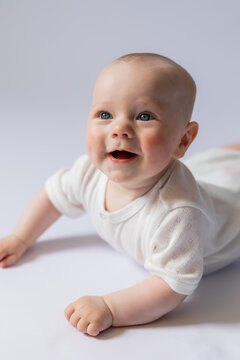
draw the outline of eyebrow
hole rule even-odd
[[[107,106],[111,105],[111,102],[106,101],[102,101],[104,102],[94,103],[91,105],[91,108],[97,107],[98,105],[98,107]]]
[[[160,108],[160,110],[163,110],[163,106],[164,104],[160,100],[156,98],[156,100],[149,98],[150,99],[144,98],[146,99],[141,99],[136,101],[137,105],[142,106],[148,106],[148,104],[157,105],[158,108]],[[111,106],[112,104],[112,102],[108,101],[104,101],[97,103],[93,103],[91,107],[92,108],[106,106]]]
[[[157,99],[148,98],[150,99],[144,99],[137,101],[137,104],[140,105],[147,106],[149,104],[156,105],[162,109],[163,107],[164,102],[163,104],[163,102],[156,98]]]

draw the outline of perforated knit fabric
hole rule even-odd
[[[63,214],[70,217],[79,217],[86,211],[90,216],[98,234],[116,250],[126,253],[140,263],[152,274],[163,278],[172,289],[179,293],[189,295],[195,290],[203,274],[209,273],[217,270],[240,258],[240,188],[239,184],[240,172],[240,152],[223,149],[211,149],[210,151],[199,154],[189,159],[185,164],[177,160],[169,168],[150,191],[117,211],[111,212],[106,211],[104,206],[107,177],[91,163],[87,155],[81,156],[70,169],[61,169],[46,181],[45,188],[49,198],[57,209]]]
[[[202,236],[204,226],[208,225],[203,215],[198,209],[190,207],[184,207],[175,209],[167,213],[161,224],[155,234],[153,239],[151,255],[145,260],[144,267],[151,273],[159,276],[167,282],[171,287],[179,292],[186,292],[187,288],[191,293],[195,284],[196,288],[203,274],[203,253],[201,236]]]

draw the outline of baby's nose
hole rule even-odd
[[[112,137],[125,137],[132,138],[133,136],[133,129],[129,122],[126,120],[119,120],[121,121],[115,120],[115,123],[113,123],[112,133]]]

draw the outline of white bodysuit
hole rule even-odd
[[[217,270],[240,258],[240,151],[218,148],[193,156],[184,163],[176,160],[151,190],[119,210],[109,213],[104,207],[107,177],[91,163],[87,155],[82,155],[70,169],[61,169],[46,181],[45,188],[49,198],[55,207],[63,214],[70,217],[80,217],[85,211],[89,214],[99,235],[113,247],[119,251],[125,252],[146,268],[153,275],[160,276],[175,291],[182,294],[189,295],[194,291],[203,275]]]

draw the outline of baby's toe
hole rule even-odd
[[[74,312],[75,311],[73,305],[68,305],[64,312],[65,316],[67,319],[68,320],[70,320],[70,318]]]
[[[87,333],[87,329],[89,325],[89,321],[86,320],[82,318],[82,319],[79,320],[77,324],[77,329],[81,332],[83,333]]]

